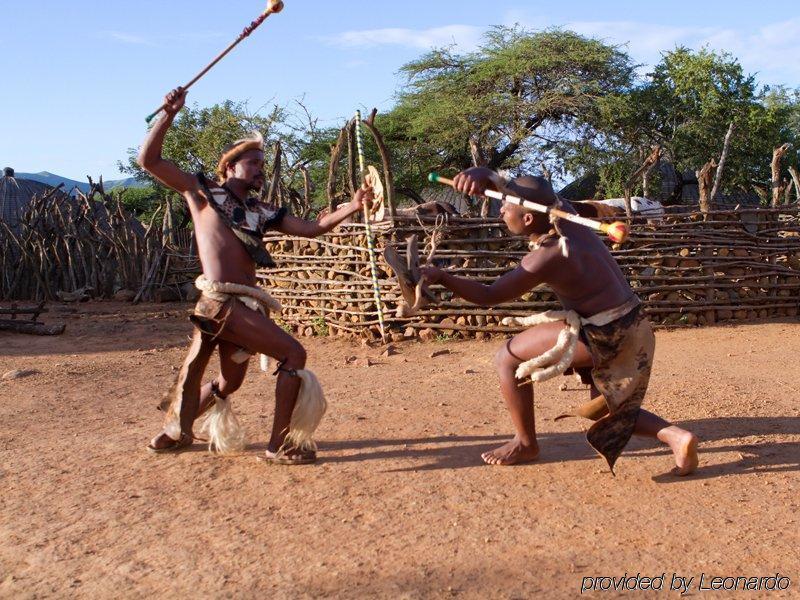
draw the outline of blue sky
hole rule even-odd
[[[300,97],[322,125],[339,124],[357,108],[389,109],[400,80],[398,68],[432,47],[456,43],[463,49],[473,49],[488,25],[520,23],[535,29],[560,26],[625,46],[636,62],[653,65],[661,51],[681,44],[693,47],[707,46],[732,52],[761,82],[800,87],[800,22],[795,3],[782,0],[761,2],[674,0],[657,8],[653,3],[584,1],[550,3],[518,0],[406,0],[402,3],[358,0],[287,0],[285,12],[272,17],[190,91],[190,102],[205,106],[227,99],[248,101],[251,108],[274,103],[290,105]],[[247,0],[140,0],[132,3],[119,0],[0,0],[0,62],[4,83],[0,99],[0,165],[26,172],[48,171],[83,181],[86,175],[119,178],[115,162],[126,157],[126,149],[139,144],[146,132],[144,117],[160,103],[166,91],[186,81],[221,50],[264,8],[266,2]]]

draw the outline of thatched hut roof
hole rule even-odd
[[[589,173],[575,180],[560,190],[558,194],[565,199],[573,201],[588,200],[597,198],[597,188],[600,182],[599,174],[595,173]]]
[[[16,178],[13,169],[6,167],[0,180],[0,220],[8,224],[12,229],[16,229],[21,215],[29,205],[34,196],[39,196],[51,192],[54,188],[46,184],[27,179]]]
[[[87,216],[101,228],[106,230],[110,227],[109,220],[109,207],[104,202],[93,199],[87,200],[84,196],[74,197],[49,185],[32,180],[15,177],[13,169],[5,168],[3,177],[0,177],[0,222],[6,223],[14,233],[18,233],[23,216],[31,205],[34,199],[40,200],[49,195],[47,206],[49,210],[56,206],[75,217],[82,214]],[[123,209],[125,221],[132,232],[144,237],[145,227],[133,216]]]

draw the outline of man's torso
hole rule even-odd
[[[539,248],[531,252],[523,261],[523,267],[527,263],[540,271],[546,283],[558,297],[565,309],[574,310],[584,318],[620,305],[630,299],[633,292],[616,262],[601,239],[592,231],[582,226],[562,221],[560,226],[567,239],[568,257],[563,257],[557,236],[547,238]]]

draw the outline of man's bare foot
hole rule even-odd
[[[493,450],[486,452],[481,455],[485,463],[490,465],[505,466],[534,461],[538,458],[539,454],[538,444],[534,443],[533,445],[525,446],[516,438]]]
[[[658,438],[669,446],[673,453],[676,465],[672,470],[673,475],[684,476],[691,474],[697,469],[699,462],[697,447],[698,441],[695,435],[688,431],[679,428],[675,426],[671,426],[661,430],[658,435]]]

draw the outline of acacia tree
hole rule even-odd
[[[633,69],[629,57],[623,52],[600,41],[562,30],[533,32],[517,27],[497,27],[487,33],[483,44],[475,52],[460,54],[449,48],[435,50],[404,66],[402,70],[407,79],[396,106],[379,124],[388,144],[394,151],[399,182],[416,187],[421,183],[428,169],[459,170],[478,162],[495,169],[525,166],[539,169],[542,161],[552,156],[560,143],[576,135],[579,122],[596,110],[597,99],[609,94],[620,93],[630,85]]]

